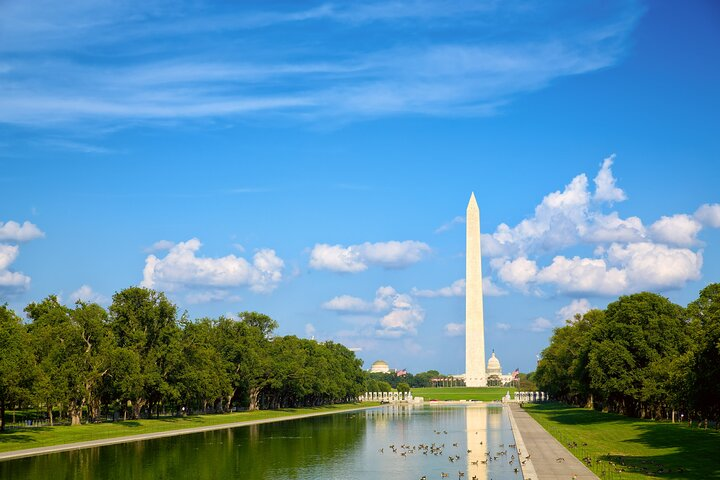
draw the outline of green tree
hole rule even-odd
[[[688,373],[692,375],[690,385],[686,385],[693,406],[705,418],[720,419],[720,283],[715,283],[707,286],[701,291],[698,299],[688,305],[687,311],[691,320],[692,351],[686,360],[691,369]]]
[[[110,332],[107,326],[107,315],[104,309],[96,304],[77,303],[75,309],[71,309],[59,303],[57,297],[51,295],[41,302],[28,305],[25,310],[32,321],[30,331],[34,341],[36,358],[40,367],[40,374],[35,386],[36,396],[46,404],[49,419],[52,425],[52,405],[61,404],[66,408],[71,420],[71,425],[79,425],[84,406],[88,405],[88,419],[94,421],[98,419],[100,408],[100,391],[104,377],[108,371],[109,360],[108,351],[111,345]]]
[[[661,296],[646,292],[622,297],[607,306],[604,322],[599,322],[591,328],[588,355],[588,370],[591,389],[596,396],[600,396],[609,408],[629,415],[646,416],[661,416],[665,405],[659,404],[659,399],[663,397],[668,388],[669,377],[663,373],[668,369],[669,360],[683,354],[688,348],[687,329],[683,319],[683,309]]]
[[[45,406],[50,424],[54,425],[53,407],[58,406],[62,416],[63,405],[67,406],[67,398],[69,394],[65,366],[67,361],[65,339],[70,325],[68,308],[60,304],[56,296],[52,295],[38,303],[31,303],[25,307],[25,311],[31,322],[29,326],[33,351],[38,369],[37,376],[33,385],[34,396],[39,403]]]
[[[174,374],[174,379],[177,383],[181,398],[186,402],[191,402],[201,407],[202,411],[207,412],[208,404],[226,396],[231,389],[231,384],[228,371],[219,352],[215,347],[213,341],[214,334],[212,321],[208,319],[202,319],[195,322],[183,321],[182,326],[182,333],[181,344],[183,360]]]
[[[8,405],[13,405],[22,400],[29,398],[33,379],[35,372],[35,360],[32,351],[30,337],[19,316],[5,305],[0,306],[0,431],[5,431],[5,410]]]
[[[117,347],[132,352],[124,355],[124,359],[140,368],[133,377],[134,384],[123,382],[128,388],[121,393],[124,400],[132,401],[132,418],[139,418],[142,409],[146,406],[158,405],[162,400],[171,400],[179,397],[178,386],[168,381],[181,362],[180,331],[177,322],[177,307],[168,301],[163,293],[141,287],[130,287],[115,294],[110,309],[110,322]]]

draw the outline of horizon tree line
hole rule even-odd
[[[558,399],[569,403],[642,418],[702,420],[720,420],[720,283],[713,283],[704,288],[697,299],[684,308],[659,295],[646,292],[623,296],[611,303],[603,310],[595,309],[568,321],[566,326],[555,329],[548,347],[543,351],[533,378],[540,388]]]
[[[57,417],[69,419],[71,425],[79,425],[84,414],[87,422],[96,422],[110,413],[134,419],[169,412],[201,411],[226,412],[238,406],[251,410],[322,405],[352,401],[364,391],[366,379],[360,359],[343,345],[331,341],[319,342],[291,336],[272,336],[279,324],[269,316],[255,312],[241,312],[236,320],[223,316],[192,321],[167,299],[164,293],[140,287],[130,287],[116,293],[108,310],[97,304],[79,301],[72,307],[64,306],[54,294],[25,306],[26,322],[5,304],[0,307],[0,432],[5,426],[6,408],[31,407],[44,409],[51,426]]]

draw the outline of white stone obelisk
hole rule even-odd
[[[481,262],[480,228],[479,209],[474,194],[472,193],[466,210],[466,363],[465,382],[467,387],[486,387],[487,383],[485,366],[483,300]]]

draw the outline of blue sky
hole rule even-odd
[[[280,333],[336,340],[356,349],[367,365],[381,357],[393,367],[459,373],[464,370],[464,211],[473,190],[481,210],[487,351],[494,348],[505,369],[532,370],[553,329],[574,313],[605,305],[620,295],[645,290],[660,293],[685,306],[708,283],[720,281],[720,121],[720,64],[713,48],[720,43],[720,9],[712,2],[694,2],[691,9],[665,3],[601,2],[363,2],[111,2],[107,1],[31,2],[7,1],[0,6],[0,299],[18,309],[53,292],[70,304],[78,297],[108,305],[113,292],[138,283],[162,290],[193,318],[258,309],[280,321]]]

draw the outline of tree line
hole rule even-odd
[[[436,370],[429,370],[429,371],[413,374],[409,372],[403,374],[399,376],[394,372],[367,372],[366,388],[368,392],[388,392],[394,389],[400,390],[398,385],[404,384],[411,388],[432,387],[431,379],[442,375]]]
[[[543,352],[533,379],[541,389],[566,402],[643,418],[675,419],[682,415],[687,420],[720,420],[720,284],[709,285],[700,292],[699,297],[684,308],[659,295],[645,292],[621,297],[603,310],[592,310],[583,315],[578,315],[565,326],[554,331],[549,345]]]
[[[167,412],[207,411],[226,412],[237,406],[259,409],[311,406],[351,401],[364,391],[365,377],[360,359],[343,345],[288,336],[272,336],[279,324],[268,316],[257,312],[243,312],[235,319],[225,317],[190,320],[161,292],[139,287],[130,287],[115,294],[107,310],[98,304],[79,301],[72,308],[64,305],[53,294],[38,303],[30,303],[24,310],[29,321],[25,322],[6,305],[0,307],[0,430],[5,428],[5,408],[29,407],[44,408],[51,425],[56,415],[69,419],[72,425],[80,424],[83,414],[89,422],[99,421],[102,415],[112,413],[135,419]]]

